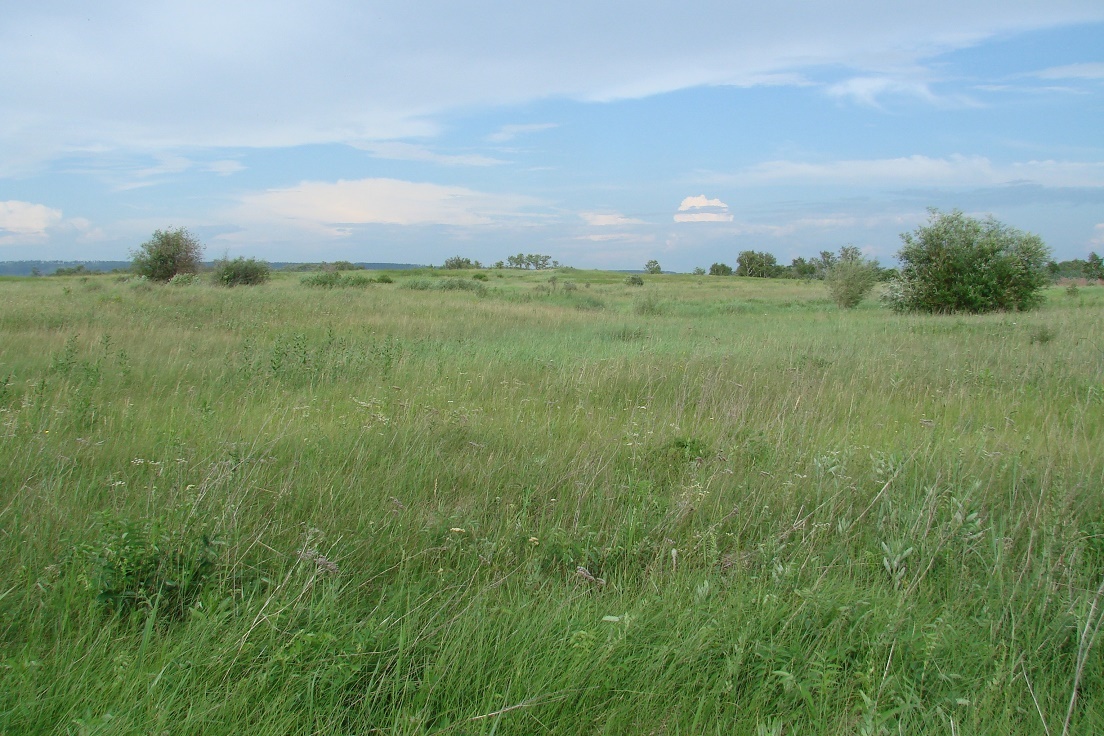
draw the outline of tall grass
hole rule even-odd
[[[818,286],[760,280],[657,276],[643,298],[617,274],[574,271],[575,290],[547,290],[547,274],[494,273],[480,291],[400,288],[403,279],[364,290],[310,290],[286,275],[254,289],[135,287],[108,279],[0,280],[0,549],[8,563],[0,573],[0,732],[7,733],[888,733],[1092,733],[1104,728],[1099,588],[1104,568],[1104,346],[1096,339],[1104,293],[1088,286],[1073,300],[1056,291],[1041,312],[977,317],[900,316],[872,305],[841,313]]]

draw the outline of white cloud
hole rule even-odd
[[[644,220],[633,218],[617,213],[582,212],[578,214],[589,226],[600,227],[639,225],[647,224]]]
[[[1019,162],[1005,164],[995,163],[986,157],[955,155],[943,158],[914,155],[887,159],[855,159],[824,162],[809,162],[780,160],[765,162],[734,173],[716,177],[715,181],[746,186],[807,184],[874,187],[881,186],[944,186],[948,187],[987,186],[1027,182],[1056,187],[1089,187],[1104,186],[1104,162],[1077,162],[1048,160]]]
[[[1044,79],[1078,79],[1095,80],[1104,79],[1104,63],[1100,62],[1081,63],[1048,68],[1035,73],[1034,76]]]
[[[250,237],[248,233],[260,227],[292,228],[330,237],[343,237],[352,233],[353,226],[375,224],[408,226],[425,225],[442,225],[466,227],[493,225],[514,221],[521,215],[534,216],[533,209],[543,205],[541,201],[531,197],[485,193],[462,187],[379,178],[331,182],[305,181],[296,186],[246,195],[229,215],[228,221],[242,223],[244,231],[219,237],[226,240],[238,240]]]
[[[644,12],[630,0],[604,2],[518,3],[475,22],[468,4],[413,0],[402,3],[327,2],[321,7],[291,0],[259,4],[201,0],[148,4],[138,13],[124,0],[105,0],[94,5],[64,0],[54,3],[7,3],[0,33],[0,83],[5,118],[0,124],[0,162],[19,156],[19,169],[82,146],[170,148],[188,145],[262,147],[397,139],[436,133],[442,112],[552,99],[605,100],[652,95],[696,86],[801,83],[802,69],[849,68],[859,80],[918,65],[933,55],[978,44],[983,39],[1035,29],[1104,20],[1104,6],[1097,0],[1008,3],[1003,0],[945,0],[908,4],[858,0],[846,3],[765,3],[748,0],[700,0],[691,14],[676,0],[657,0]],[[845,83],[840,93],[871,97],[884,82]],[[534,128],[515,125],[492,135],[500,141]]]
[[[477,154],[440,154],[424,146],[396,141],[363,144],[358,146],[371,152],[374,157],[386,159],[425,162],[451,166],[492,166],[506,163],[502,160]]]
[[[1099,223],[1094,226],[1093,234],[1095,235],[1089,241],[1091,246],[1104,247],[1104,223]]]
[[[704,195],[690,196],[683,199],[678,209],[678,213],[674,215],[674,221],[678,223],[705,222],[731,222],[734,218],[729,212],[727,204],[718,199],[711,199]]]
[[[512,141],[520,135],[544,131],[558,127],[558,123],[540,123],[536,124],[522,124],[504,125],[497,132],[487,136],[485,140],[498,143]]]
[[[204,170],[222,176],[228,176],[242,171],[246,168],[240,161],[231,159],[218,160],[213,161],[205,165]]]
[[[578,236],[574,239],[593,242],[613,242],[636,243],[649,243],[655,241],[655,234],[628,233],[620,232],[618,233],[609,233],[591,234]]]
[[[62,211],[45,205],[15,200],[0,201],[0,245],[27,244],[47,240],[48,230],[60,224],[63,219]]]

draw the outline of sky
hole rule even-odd
[[[890,265],[905,233],[927,223],[930,208],[956,209],[1041,235],[1059,261],[1104,252],[1104,4],[1097,0],[931,0],[921,3],[726,0],[521,3],[496,0],[339,0],[236,2],[232,0],[146,3],[0,0],[0,260],[124,260],[159,228],[186,227],[205,245],[208,258],[245,256],[277,261],[352,261],[436,264],[455,254],[490,264],[517,253],[541,253],[576,267],[639,269],[651,258],[673,272],[735,261],[741,250],[768,251],[784,263],[850,244]]]

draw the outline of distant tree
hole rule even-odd
[[[1096,252],[1091,252],[1083,268],[1083,272],[1086,278],[1092,280],[1104,280],[1104,260]]]
[[[722,263],[713,263],[709,270],[709,275],[716,276],[730,276],[734,273],[732,267]]]
[[[131,252],[134,272],[153,280],[166,282],[174,276],[181,273],[197,273],[202,263],[203,247],[195,237],[186,229],[182,227],[177,229],[156,230],[150,240],[140,246],[138,250]]]
[[[645,273],[650,274],[662,274],[662,269],[658,261],[654,259],[647,261],[644,267]]]
[[[775,256],[769,253],[752,251],[748,250],[740,253],[737,260],[738,266],[735,273],[739,276],[760,277],[764,278],[771,277],[776,275],[777,262]]]
[[[992,218],[981,220],[969,217],[957,210],[947,213],[929,209],[929,223],[901,236],[904,244],[897,256],[901,264],[899,276],[891,284],[886,298],[894,308],[900,311],[979,313],[1006,310],[1024,310],[1036,307],[1042,302],[1041,291],[1048,281],[1046,266],[1051,251],[1038,236],[1005,225]]]
[[[698,266],[693,269],[693,274],[698,276],[706,274],[706,270],[702,267]]]
[[[454,256],[444,260],[443,268],[452,270],[459,269],[469,269],[476,268],[476,266],[471,259],[459,256]]]
[[[803,257],[796,257],[792,262],[789,269],[793,278],[811,279],[816,277],[817,267],[815,263],[807,260]]]

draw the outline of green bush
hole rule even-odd
[[[301,285],[318,288],[329,288],[366,287],[374,282],[371,278],[362,274],[343,274],[337,271],[320,271],[301,278]]]
[[[257,285],[267,282],[271,277],[271,269],[268,263],[251,258],[239,257],[233,260],[223,260],[216,263],[215,268],[215,279],[217,283],[230,287],[240,285]]]
[[[625,278],[624,283],[631,286],[643,286],[644,282],[641,276],[633,274],[635,275],[630,275]]]
[[[990,218],[982,220],[969,217],[957,210],[947,214],[931,208],[929,223],[901,236],[904,245],[898,253],[901,267],[898,277],[890,283],[886,298],[895,310],[940,313],[960,312],[979,313],[1008,310],[1025,310],[1037,307],[1042,301],[1042,290],[1049,281],[1046,265],[1050,256],[1050,250],[1037,235],[1022,232]]]
[[[201,279],[198,274],[186,273],[181,273],[173,276],[167,283],[171,286],[190,286],[200,283]]]
[[[840,307],[846,309],[854,308],[870,293],[878,279],[879,270],[876,263],[863,258],[856,249],[845,249],[841,253],[841,257],[828,268],[825,275],[825,283],[834,302]]]
[[[155,231],[151,239],[131,253],[134,273],[152,280],[166,282],[179,273],[198,273],[202,262],[203,248],[199,241],[184,228]]]
[[[713,263],[709,270],[709,275],[718,276],[730,276],[734,273],[732,267],[722,263]]]

